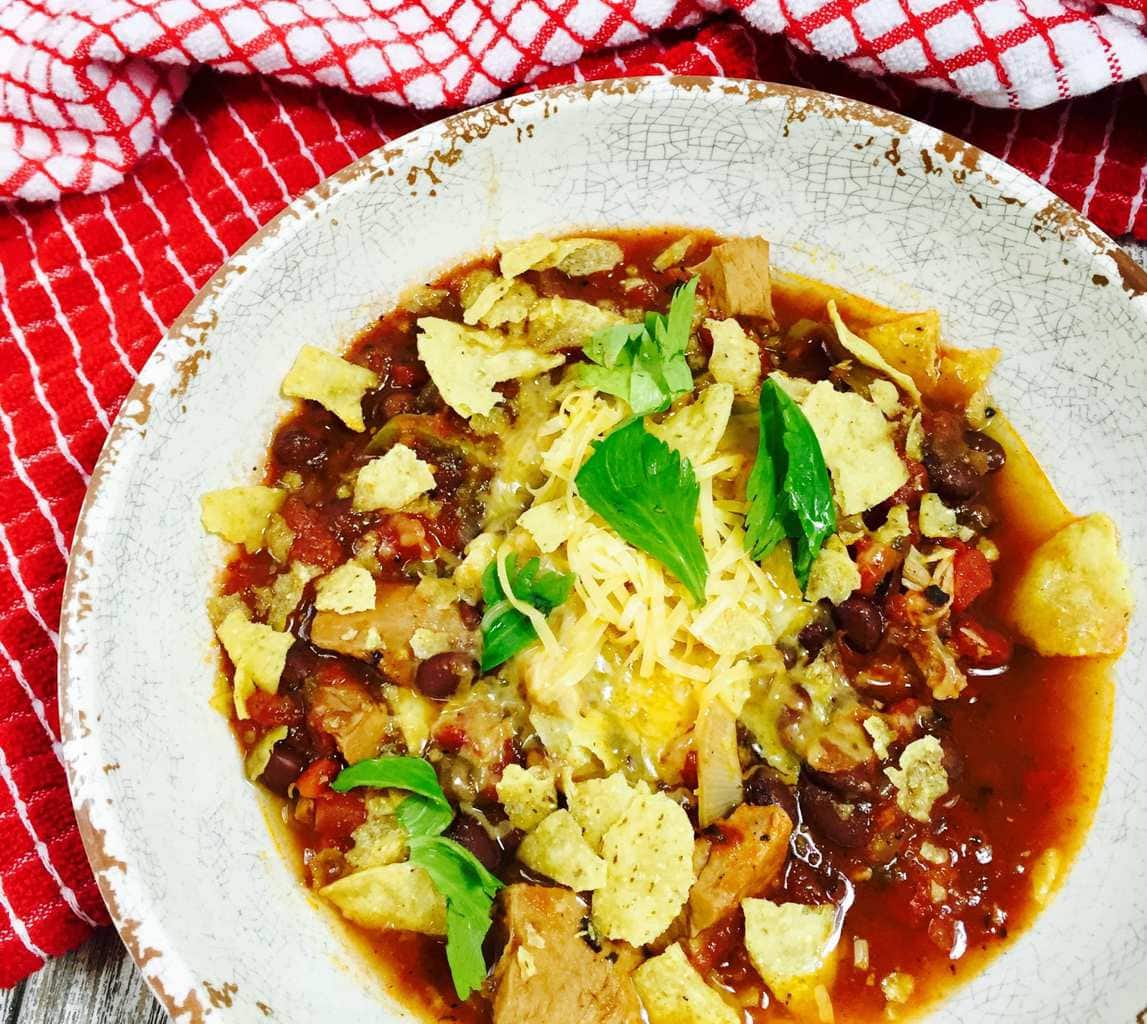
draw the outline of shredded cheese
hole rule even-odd
[[[696,608],[681,584],[660,562],[625,542],[577,496],[576,475],[595,444],[626,417],[624,405],[613,398],[566,384],[556,386],[556,409],[534,432],[542,478],[532,489],[534,503],[499,544],[502,558],[509,548],[528,558],[536,547],[558,571],[573,572],[576,581],[569,599],[548,617],[515,603],[535,626],[541,641],[517,655],[508,671],[519,673],[531,701],[565,756],[580,764],[592,755],[608,767],[633,759],[649,768],[648,777],[670,779],[673,771],[662,760],[672,743],[692,727],[709,687],[726,678],[739,662],[765,656],[778,639],[799,630],[813,614],[794,579],[788,547],[781,545],[759,565],[744,550],[744,424],[730,420],[731,388],[713,385],[676,409],[659,427],[697,459],[694,465],[700,484],[698,526],[709,567],[705,605]]]

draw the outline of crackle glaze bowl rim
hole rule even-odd
[[[431,213],[443,190],[482,188],[458,170],[473,174],[480,158],[494,167],[514,145],[532,145],[535,126],[544,138],[546,121],[619,113],[652,125],[674,104],[724,117],[734,126],[761,113],[783,126],[772,145],[783,148],[810,131],[809,146],[850,134],[859,156],[837,156],[844,169],[869,175],[894,191],[908,154],[918,152],[929,180],[914,169],[920,188],[941,190],[921,202],[975,205],[964,213],[970,225],[992,223],[980,209],[985,198],[1025,211],[1000,213],[1001,223],[1021,223],[1048,245],[1047,274],[1057,271],[1051,253],[1072,271],[1091,270],[1088,295],[1127,321],[1127,331],[1147,340],[1147,274],[1109,238],[1041,186],[995,158],[933,128],[859,102],[792,87],[751,81],[692,78],[647,78],[590,83],[517,96],[431,123],[370,153],[299,197],[251,238],[206,284],[158,345],[121,409],[95,470],[75,534],[63,601],[59,678],[61,724],[68,777],[85,847],[115,924],[154,992],[175,1020],[204,1020],[317,1019],[275,1012],[267,1002],[246,1000],[236,984],[208,978],[197,969],[204,950],[168,945],[159,907],[172,900],[159,875],[141,879],[145,844],[128,826],[146,817],[148,794],[124,793],[109,764],[117,739],[104,716],[117,713],[101,703],[101,672],[109,658],[99,652],[95,630],[103,546],[113,544],[118,514],[126,505],[116,483],[137,471],[140,458],[179,435],[179,419],[197,386],[197,373],[212,359],[235,362],[215,341],[219,308],[245,288],[245,275],[292,241],[339,230],[337,216],[344,202],[350,210],[364,188],[410,190],[397,201]],[[963,998],[975,980],[930,1012],[942,1021],[1007,1019],[1007,1007]],[[1133,1020],[1133,1005],[1147,1001],[1147,983],[1142,992],[1122,992],[1096,1020]],[[832,255],[794,251],[795,269],[833,279]],[[1119,677],[1126,683],[1143,662],[1137,632],[1134,652],[1129,650]],[[357,970],[340,963],[320,984],[327,993]],[[1030,1020],[1080,1022],[1043,1005]],[[554,213],[538,230],[582,227]],[[1139,595],[1141,529],[1135,523],[1135,587]],[[1147,966],[1147,937],[1135,947],[1133,965]],[[153,692],[140,680],[129,693],[146,703]],[[443,250],[438,262],[444,268],[467,254]],[[379,1009],[378,1020],[406,1019],[398,1009]],[[202,701],[206,704],[211,669],[204,667]],[[644,214],[648,224],[682,222]],[[138,628],[148,620],[139,607],[132,614]],[[1143,836],[1143,822],[1136,818],[1130,836]],[[1147,731],[1136,722],[1134,735],[1147,743]],[[964,1005],[952,1014],[945,1007],[961,998]],[[345,342],[344,333],[319,343]],[[238,771],[238,760],[220,771]],[[756,157],[772,159],[765,147]]]

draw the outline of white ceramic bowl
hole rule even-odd
[[[117,421],[97,468],[74,544],[65,600],[61,666],[61,703],[71,787],[90,859],[122,936],[168,1011],[180,1021],[387,1022],[408,1019],[300,885],[272,838],[226,722],[208,707],[216,658],[203,606],[226,551],[198,527],[198,495],[257,475],[272,426],[288,407],[277,388],[301,343],[338,348],[408,286],[503,239],[583,227],[681,224],[770,238],[775,262],[905,309],[937,306],[954,344],[999,344],[1006,352],[994,391],[1074,510],[1107,509],[1118,521],[1139,598],[1147,556],[1147,505],[1143,498],[1147,379],[1146,276],[1104,236],[1049,193],[1006,165],[926,126],[853,102],[757,82],[654,79],[589,85],[518,97],[433,124],[377,151],[300,198],[217,273],[153,354]],[[1142,683],[1145,635],[1137,622],[1120,668],[1109,776],[1090,838],[1053,904],[1005,954],[932,1014],[937,1022],[1128,1022],[1147,1007],[1147,704]]]

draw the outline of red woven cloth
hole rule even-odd
[[[1103,5],[1082,0],[635,0],[398,0],[72,0],[0,0],[0,198],[50,199],[68,191],[98,191],[115,183],[151,146],[188,82],[190,68],[203,63],[226,71],[269,74],[290,83],[332,86],[400,105],[428,108],[470,106],[602,48],[623,45],[723,9],[737,12],[755,29],[784,36],[803,50],[842,62],[857,71],[914,81],[994,107],[1031,108],[1091,93],[1147,72],[1147,38],[1141,30],[1145,0]]]
[[[15,205],[0,214],[0,986],[11,985],[50,957],[75,946],[106,916],[80,846],[59,760],[55,687],[57,628],[66,555],[88,478],[114,414],[158,339],[215,269],[293,197],[380,143],[411,129],[429,117],[336,90],[301,89],[272,79],[199,72],[159,136],[143,131],[119,166],[74,182],[94,188],[126,170],[125,180],[100,194],[72,194],[58,204]],[[516,77],[529,70],[536,86],[593,77],[671,72],[757,77],[825,88],[899,109],[979,142],[1041,179],[1114,233],[1147,234],[1147,216],[1140,211],[1147,154],[1144,96],[1137,83],[1115,86],[1096,96],[1032,112],[992,110],[900,80],[863,78],[728,16],[555,69],[538,62],[512,65]],[[642,27],[607,6],[601,28],[573,45],[555,28],[551,63],[593,44],[637,35]],[[127,62],[155,97],[181,87],[183,71]],[[451,99],[476,98],[509,80],[469,66]],[[0,2],[0,68],[12,72],[6,26],[22,4]],[[393,89],[413,100],[416,77],[408,70],[377,82],[375,93]],[[649,3],[665,22],[687,22],[697,9]],[[747,6],[745,18],[764,12],[795,8],[795,0]],[[1093,22],[1041,1],[1038,10],[1055,8],[1069,25]],[[823,8],[859,18],[863,3],[851,12],[840,0]],[[0,161],[10,160],[13,147],[0,136]],[[148,56],[170,62],[177,56],[157,49]],[[818,25],[806,24],[805,36],[813,41]],[[11,82],[0,91],[11,108]],[[124,5],[91,4],[104,12]],[[822,13],[819,28],[835,24]],[[952,67],[949,86],[961,81]]]

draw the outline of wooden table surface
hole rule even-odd
[[[79,950],[54,960],[13,990],[0,991],[0,1024],[164,1024],[168,1018],[153,996],[113,929],[103,929]]]
[[[167,1016],[152,995],[113,929],[104,929],[78,950],[49,962],[44,968],[13,989],[0,992],[0,1024],[164,1024]],[[1147,246],[1124,238],[1121,243],[1141,265],[1147,266]]]

